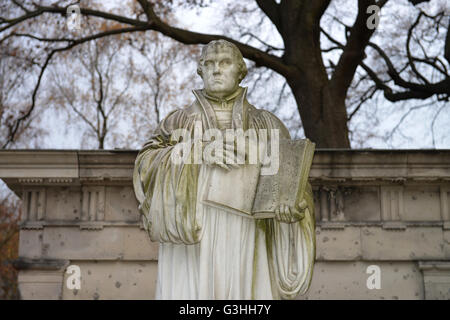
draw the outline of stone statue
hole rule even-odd
[[[205,139],[205,131],[218,135],[228,129],[255,130],[258,139],[269,130],[276,131],[280,139],[290,139],[289,132],[280,120],[270,112],[256,108],[246,100],[246,88],[238,86],[248,72],[242,55],[235,45],[224,40],[216,40],[203,47],[197,70],[204,83],[204,90],[194,90],[195,100],[190,106],[171,112],[159,125],[154,134],[139,153],[136,160],[133,180],[135,192],[140,205],[144,226],[152,241],[160,242],[156,299],[291,299],[306,292],[311,280],[315,256],[315,231],[313,193],[306,177],[301,177],[305,183],[297,206],[277,202],[269,218],[256,218],[226,210],[234,198],[226,197],[234,192],[238,199],[242,193],[242,205],[253,201],[258,179],[236,178],[212,187],[207,177],[216,172],[226,180],[239,170],[253,178],[263,167],[248,163],[250,148],[235,150],[235,142]],[[208,191],[211,197],[224,201],[223,207],[207,205],[203,200]],[[188,147],[181,152],[177,147],[183,143]],[[205,156],[212,149],[215,156]],[[246,142],[251,145],[255,143],[247,137]],[[204,157],[194,159],[196,152]],[[179,161],[175,155],[180,155],[184,161]]]

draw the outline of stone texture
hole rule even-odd
[[[310,291],[303,299],[449,299],[450,223],[450,151],[420,151],[316,150],[310,177],[315,196],[317,231],[317,259]],[[23,299],[129,299],[153,299],[157,268],[158,244],[150,242],[146,233],[142,228],[131,182],[136,151],[20,151],[6,150],[0,152],[0,176],[23,200],[23,219],[20,232],[19,257],[33,259],[26,268],[19,263],[19,286]],[[79,265],[82,272],[82,286],[77,294],[66,286],[67,273],[61,268],[50,269],[45,265],[54,266],[52,258]],[[379,265],[381,270],[381,290],[369,290],[366,286],[368,265]],[[401,190],[402,196],[396,192],[389,194],[389,209],[382,215],[382,190]],[[97,195],[89,199],[86,192],[93,192]],[[104,198],[99,194],[104,190]],[[322,202],[326,210],[321,210]]]
[[[403,221],[441,221],[440,202],[440,193],[439,186],[412,186],[404,189],[405,204]]]
[[[424,277],[424,283],[425,299],[430,300],[450,300],[450,261],[437,261],[435,262],[429,261],[425,262],[421,262],[418,267],[422,270]]]
[[[360,228],[356,227],[348,227],[344,229],[331,229],[317,228],[316,233],[316,259],[320,261],[337,260],[351,260],[351,261],[360,259],[361,255],[361,243]]]
[[[116,187],[111,186],[106,188],[106,220],[111,221],[139,221],[140,215],[138,209],[138,203],[134,195],[134,192],[131,185],[129,186],[124,186]]]
[[[347,193],[344,198],[344,208],[346,220],[351,221],[380,221],[380,214],[379,187],[373,186],[366,186],[368,187],[352,188],[348,188]]]
[[[22,258],[39,259],[42,255],[43,230],[33,230],[21,229],[20,233],[19,242],[19,253]]]
[[[53,220],[66,221],[81,220],[81,195],[79,187],[46,187],[47,197],[45,217],[45,220]]]
[[[299,299],[378,299],[394,300],[403,299],[424,299],[422,275],[416,263],[412,262],[396,262],[362,261],[341,262],[329,261],[325,262],[321,261],[316,263],[311,286],[309,292],[304,296],[299,297]],[[371,265],[377,265],[380,269],[380,289],[368,289],[366,282],[370,275],[366,273],[367,269]]]
[[[403,230],[387,230],[375,227],[365,227],[361,229],[362,252],[362,258],[366,260],[424,260],[443,259],[444,257],[442,228],[436,227],[414,227]]]
[[[75,227],[46,227],[43,234],[43,257],[51,259],[58,259],[111,260],[121,260],[125,259],[132,260],[157,260],[157,245],[151,242],[145,231],[136,227],[115,227],[109,226],[99,230],[81,230]]]
[[[20,294],[22,299],[29,300],[29,299],[33,300],[37,299],[42,300],[58,300],[62,298],[62,293],[63,273],[59,270],[24,270],[19,273],[18,280]]]
[[[64,273],[63,299],[68,300],[82,300],[127,299],[154,299],[157,270],[157,263],[149,261],[129,261],[125,262],[107,261],[81,261],[73,260],[70,265],[76,265],[80,267],[81,275],[81,279],[80,289],[70,289],[66,286],[68,274]]]

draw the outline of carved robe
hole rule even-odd
[[[173,111],[162,121],[154,134],[139,153],[135,163],[134,180],[135,193],[140,205],[144,226],[152,241],[160,242],[156,299],[291,299],[306,292],[310,284],[315,255],[314,210],[312,191],[309,182],[304,196],[308,206],[301,221],[289,224],[272,219],[255,220],[201,204],[209,170],[221,170],[205,164],[174,164],[170,157],[176,142],[171,136],[174,129],[183,128],[193,132],[195,121],[202,121],[203,129],[218,128],[218,121],[212,105],[213,101],[207,99],[203,90],[194,90],[196,101],[186,108]],[[280,129],[280,138],[290,138],[287,130],[280,120],[268,111],[257,109],[246,101],[246,88],[239,88],[237,92],[221,103],[233,103],[231,127],[245,129]]]

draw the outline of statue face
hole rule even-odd
[[[225,47],[212,47],[207,49],[206,55],[202,67],[202,77],[204,84],[204,88],[209,95],[221,98],[225,97],[233,93],[238,88],[240,71],[238,62],[233,53],[232,49]]]

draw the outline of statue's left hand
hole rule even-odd
[[[276,217],[275,218],[279,221],[285,223],[292,223],[297,222],[303,219],[305,215],[305,210],[307,206],[306,200],[302,200],[296,207],[292,207],[284,204],[281,204],[276,208],[275,213]]]

